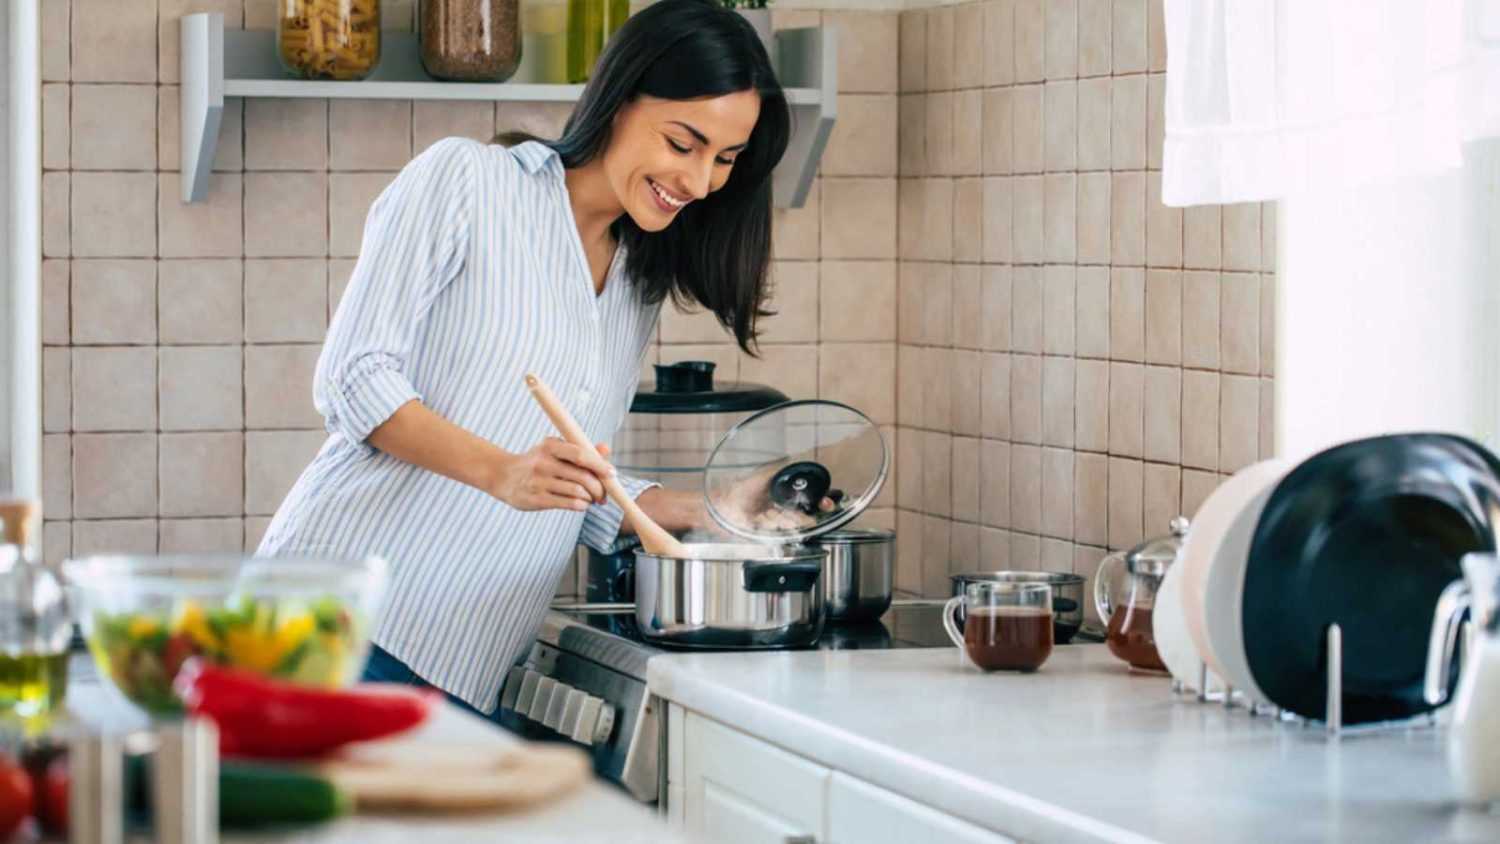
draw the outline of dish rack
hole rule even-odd
[[[1300,725],[1309,728],[1320,728],[1325,738],[1336,741],[1345,735],[1432,728],[1439,723],[1439,709],[1406,718],[1344,726],[1342,710],[1342,680],[1343,648],[1341,626],[1334,622],[1325,629],[1327,647],[1326,706],[1322,721],[1305,717],[1277,706],[1260,703],[1249,698],[1245,693],[1226,684],[1219,691],[1208,691],[1209,666],[1201,660],[1198,664],[1198,687],[1196,691],[1186,688],[1182,682],[1174,678],[1171,687],[1172,695],[1194,699],[1200,703],[1216,703],[1227,709],[1242,709],[1251,717],[1267,716],[1275,721]],[[1461,653],[1466,652],[1470,634],[1470,623],[1465,621],[1459,638]]]

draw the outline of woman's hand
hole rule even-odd
[[[601,479],[615,475],[614,468],[605,459],[609,452],[608,446],[601,444],[593,451],[576,446],[558,438],[548,438],[522,454],[507,454],[502,460],[493,483],[487,492],[517,510],[530,511],[553,509],[584,510],[592,504],[604,502],[606,493]]]

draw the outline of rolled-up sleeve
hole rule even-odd
[[[314,382],[314,401],[330,432],[368,448],[365,439],[403,405],[422,398],[408,371],[414,339],[434,300],[461,270],[469,238],[477,142],[452,138],[439,141],[407,165],[371,206],[364,229],[360,255],[320,355]]]
[[[580,542],[601,553],[610,553],[619,533],[624,517],[622,509],[610,499],[604,503],[592,505],[586,510],[580,534]],[[647,490],[661,485],[655,482],[619,475],[618,479],[632,500],[636,499]]]

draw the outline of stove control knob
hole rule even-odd
[[[514,709],[519,715],[524,716],[528,714],[534,700],[539,682],[543,679],[541,675],[534,671],[528,669],[524,671],[517,695],[514,702]]]
[[[558,730],[567,696],[574,690],[565,683],[558,681],[555,685],[545,710],[542,720],[543,725],[548,728]]]
[[[613,707],[600,698],[585,694],[580,704],[576,724],[566,735],[575,741],[588,746],[602,743],[608,740],[613,727],[615,716]]]
[[[615,718],[615,709],[605,702],[594,724],[593,743],[600,744],[607,742],[612,732]]]
[[[502,709],[510,710],[515,709],[517,700],[528,670],[521,666],[517,666],[510,669],[503,687],[500,705]]]
[[[584,703],[590,696],[584,691],[577,689],[571,689],[567,692],[564,702],[562,713],[556,728],[559,733],[566,737],[571,737],[577,730],[581,711]]]
[[[525,713],[530,720],[537,722],[542,722],[545,716],[546,710],[557,683],[553,678],[542,676],[538,682],[533,700]]]

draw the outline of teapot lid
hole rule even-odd
[[[1189,520],[1180,515],[1173,518],[1169,524],[1169,534],[1149,539],[1136,546],[1125,554],[1125,563],[1127,571],[1133,574],[1163,575],[1167,569],[1174,561],[1189,527]]]

